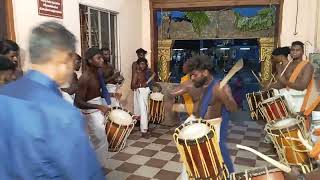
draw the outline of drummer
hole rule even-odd
[[[99,80],[99,75],[98,70],[103,67],[103,61],[100,49],[96,48],[89,48],[85,54],[85,59],[87,62],[88,66],[85,72],[83,73],[78,82],[78,87],[76,91],[75,100],[75,105],[81,109],[87,120],[90,139],[91,140],[102,166],[106,164],[106,160],[107,158],[106,153],[108,150],[108,144],[106,135],[105,130],[104,119],[105,119],[104,115],[110,111],[110,108],[104,105],[101,96],[101,84]]]
[[[311,63],[303,59],[304,49],[304,45],[301,41],[296,41],[292,43],[290,54],[292,60],[284,67],[280,67],[278,71],[282,73],[276,75],[276,83],[275,83],[269,87],[272,88],[279,89],[280,95],[284,95],[288,103],[290,109],[294,112],[303,112],[307,116],[311,115],[311,111],[316,107],[307,106],[307,104],[314,104],[309,102],[310,101],[316,100],[316,98],[309,98],[309,96],[306,96],[307,92],[312,90],[311,82],[312,83],[314,69]]]
[[[275,76],[279,74],[281,75],[282,72],[285,68],[289,62],[288,57],[290,53],[290,48],[288,47],[279,47],[275,49],[274,49],[272,53],[272,58],[271,60],[273,64],[273,75]],[[272,88],[277,89],[281,88],[281,84],[277,83],[275,83],[269,82],[275,79],[273,77],[271,80],[264,83],[263,85],[264,89],[267,89]]]
[[[102,48],[101,50],[103,59],[104,61],[103,69],[106,86],[106,87],[108,91],[111,95],[111,107],[120,106],[119,100],[122,94],[117,92],[118,88],[118,85],[122,83],[123,79],[119,71],[114,72],[116,71],[115,70],[114,66],[110,63],[111,56],[111,53],[109,49],[107,48]]]
[[[197,94],[190,93],[194,102],[199,100],[199,107],[196,111],[196,116],[202,118],[206,120],[210,120],[222,117],[222,121],[220,133],[220,142],[219,142],[223,159],[228,169],[229,173],[234,172],[233,164],[230,156],[229,151],[226,145],[229,122],[229,112],[233,112],[237,110],[237,105],[231,93],[231,88],[227,85],[219,89],[220,84],[219,80],[214,78],[212,73],[213,67],[210,60],[208,56],[198,56],[191,59],[188,65],[190,72],[192,83],[195,88],[187,88],[191,86],[189,85],[179,86],[173,91],[172,95],[181,95],[187,92],[190,92],[190,89],[197,90]]]
[[[154,75],[148,67],[148,63],[146,59],[144,58],[139,58],[137,62],[138,69],[135,72],[131,82],[131,87],[135,92],[136,100],[134,104],[135,114],[136,115],[140,116],[140,130],[143,138],[148,138],[150,137],[150,133],[148,133],[148,114],[147,110],[149,93],[150,93],[150,88],[152,84],[152,82],[148,83],[149,78]]]

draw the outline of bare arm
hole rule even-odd
[[[115,80],[120,74],[120,72],[114,72],[114,68],[111,64],[107,65],[110,67],[105,68],[104,71],[105,82],[108,83],[109,83]]]
[[[237,111],[238,107],[237,108],[237,104],[234,99],[232,95],[230,87],[227,85],[226,85],[221,89],[223,90],[219,90],[219,98],[223,103],[227,109],[228,111],[233,112]]]
[[[83,109],[99,109],[101,105],[87,103],[85,98],[87,93],[88,89],[87,85],[89,81],[89,77],[85,75],[82,75],[79,80],[78,85],[78,89],[76,91],[75,99],[74,103],[78,108]]]
[[[66,92],[71,95],[75,94],[77,89],[78,89],[78,79],[75,73],[74,73],[72,82],[70,86],[71,87],[65,88],[61,88],[62,91]]]
[[[186,93],[188,93],[189,89],[190,88],[194,88],[192,81],[193,80],[190,80],[186,81],[180,84],[172,90],[170,91],[170,95],[176,97],[176,96],[180,96]]]
[[[289,88],[301,91],[306,90],[308,86],[310,81],[311,81],[313,75],[314,69],[313,67],[309,62],[304,68],[302,72],[300,72],[301,79],[299,76],[296,81],[292,83],[285,79],[284,77],[278,76],[277,77],[278,82],[279,82],[284,86],[288,86]]]

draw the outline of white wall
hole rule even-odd
[[[41,23],[50,20],[58,21],[61,23],[76,36],[79,42],[77,45],[77,51],[80,52],[80,31],[79,8],[79,4],[82,4],[94,7],[118,12],[118,33],[120,45],[119,46],[119,54],[121,62],[121,69],[124,74],[126,80],[123,89],[123,100],[124,106],[130,110],[133,110],[132,95],[132,91],[130,90],[131,72],[131,65],[134,60],[136,60],[135,50],[141,47],[147,49],[150,53],[150,31],[149,22],[150,22],[148,13],[149,5],[144,4],[144,10],[142,11],[142,0],[63,0],[63,8],[64,18],[60,19],[41,16],[38,15],[37,6],[37,0],[13,0],[14,18],[15,23],[16,39],[17,43],[21,46],[22,52],[22,56],[26,56],[25,71],[28,67],[28,56],[27,52],[29,35],[32,28]],[[143,31],[143,26],[148,27]],[[149,0],[144,0],[145,4]],[[146,22],[142,25],[145,20]]]
[[[317,33],[316,29],[317,13],[317,0],[299,1],[299,8],[297,28],[297,35],[294,34],[295,30],[295,25],[296,9],[297,5],[296,4],[296,0],[284,0],[283,13],[282,25],[281,42],[281,46],[290,46],[292,42],[298,40],[304,42],[306,46],[307,53],[313,52],[316,44],[316,37]],[[309,41],[312,45],[305,42]]]

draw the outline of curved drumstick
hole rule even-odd
[[[304,139],[300,131],[299,129],[297,135],[298,133],[298,137],[301,142],[306,148],[307,150],[311,151],[313,147],[307,142],[308,141]]]
[[[243,59],[238,60],[237,62],[228,73],[220,83],[219,89],[222,89],[225,84],[227,84],[227,82],[231,79],[233,75],[241,69],[242,69],[243,65]]]
[[[156,74],[154,72],[148,80],[147,80],[146,84],[147,84],[152,81],[155,77]]]
[[[287,173],[291,172],[291,168],[271,158],[253,149],[249,147],[237,144],[236,146],[237,148],[249,151],[255,154],[261,158],[275,166],[283,171]]]
[[[253,70],[251,70],[252,73],[258,82],[260,85],[261,83],[261,82],[257,75],[255,74]]]

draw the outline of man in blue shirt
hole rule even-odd
[[[74,107],[63,99],[59,90],[58,86],[68,82],[72,78],[73,68],[72,54],[74,53],[76,40],[73,34],[60,24],[53,22],[47,22],[33,28],[29,42],[29,49],[31,66],[31,70],[18,80],[8,84],[0,88],[0,122],[1,126],[0,137],[0,179],[24,179],[28,180],[41,179],[78,180],[99,180],[104,179],[103,175],[95,154],[89,143],[89,139],[85,131],[85,122],[80,112]]]

